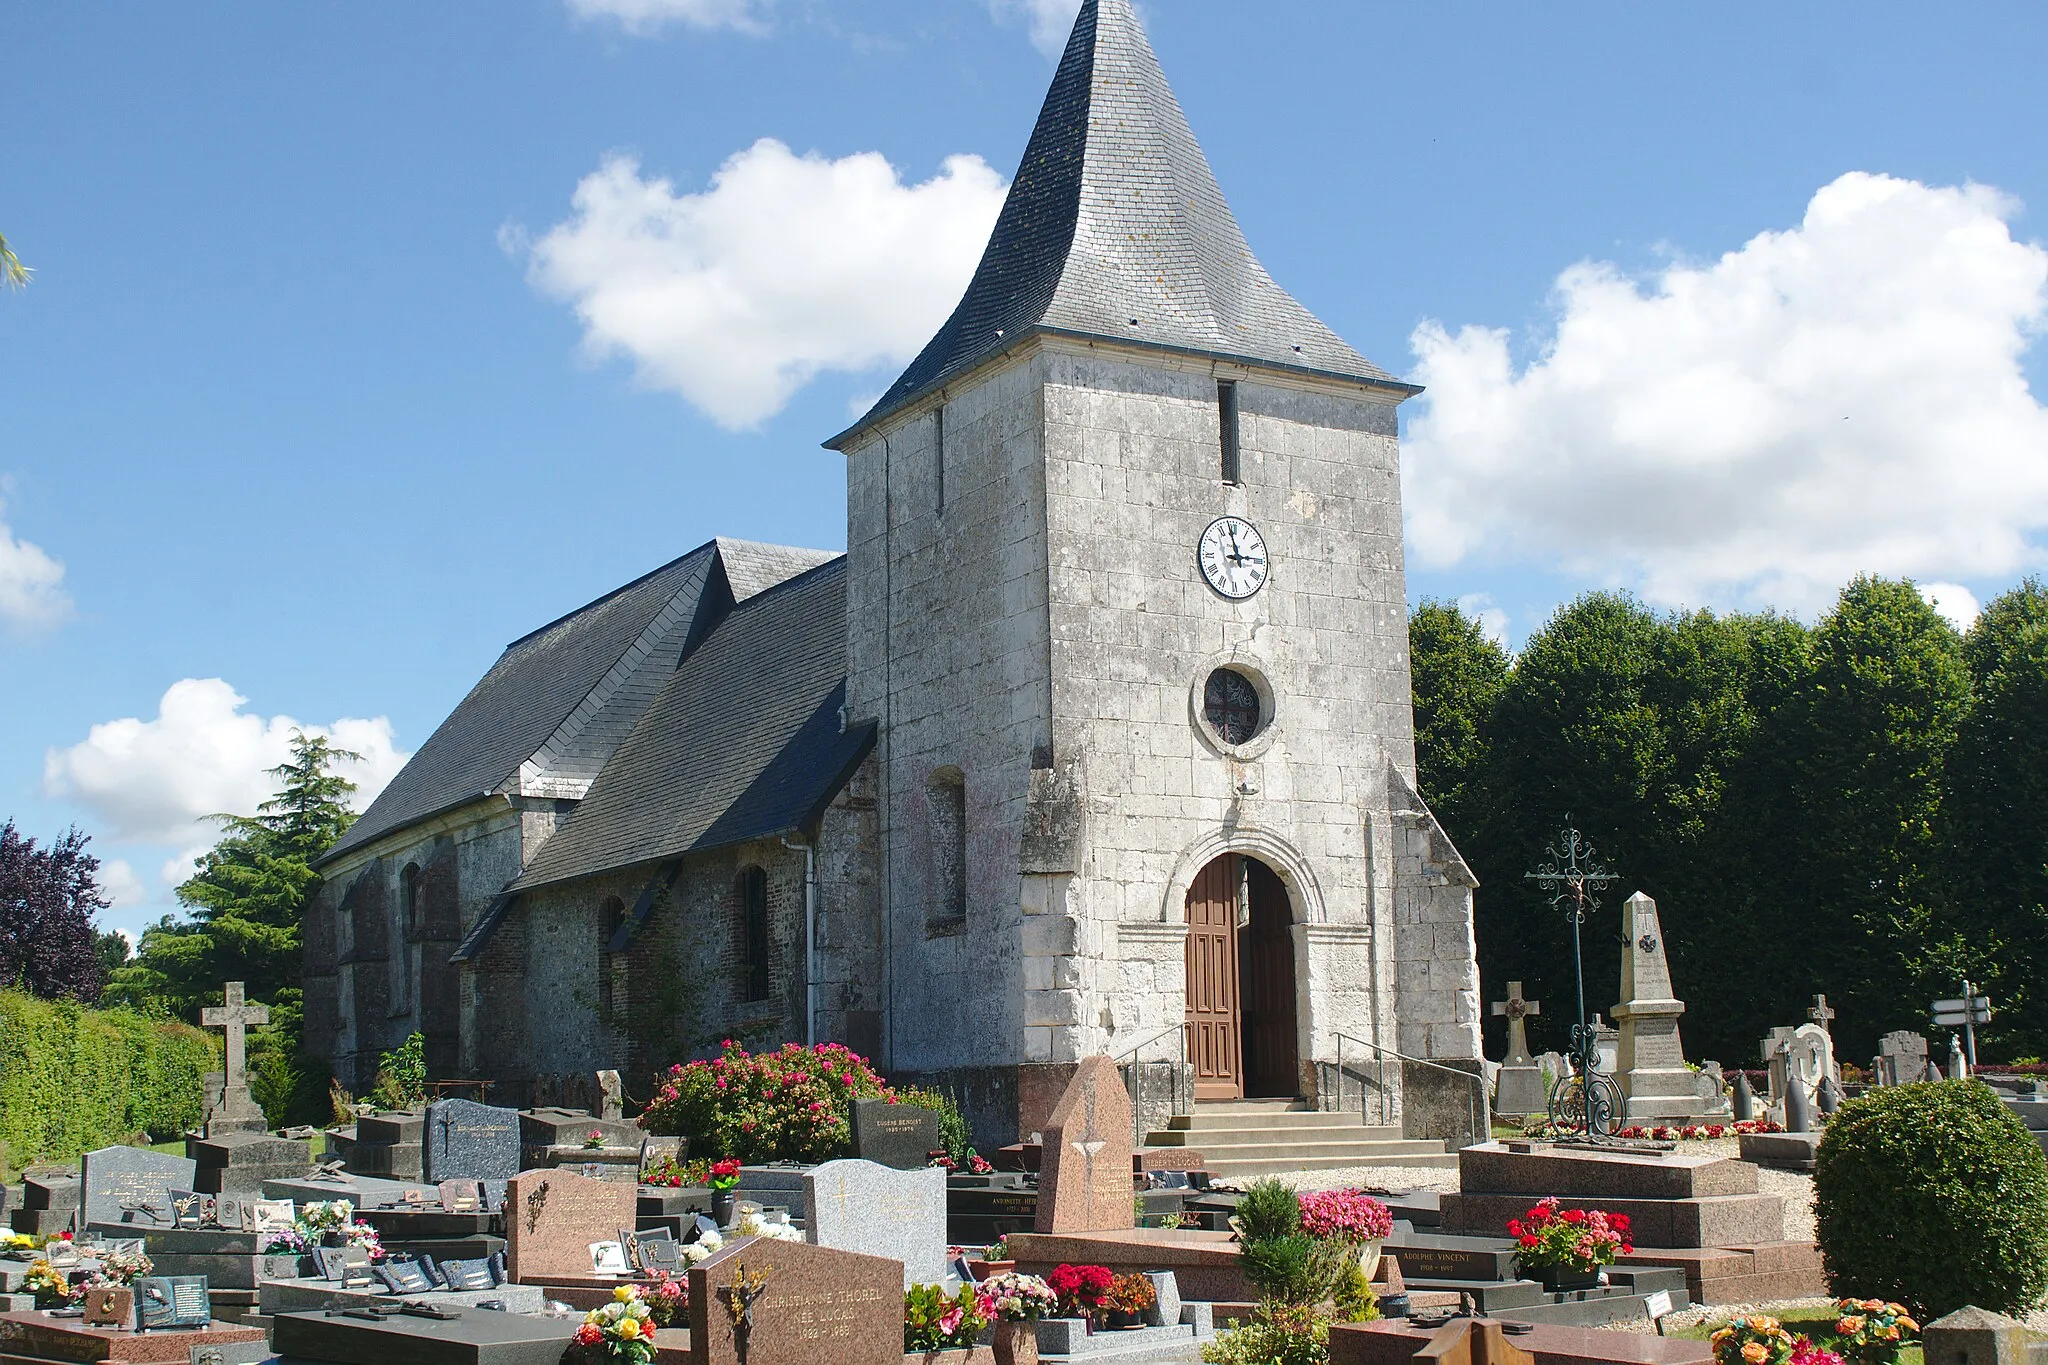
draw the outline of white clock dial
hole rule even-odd
[[[1226,516],[1213,521],[1203,532],[1197,547],[1198,564],[1205,579],[1220,595],[1236,600],[1251,598],[1264,586],[1268,575],[1268,553],[1262,536],[1252,524],[1240,517]]]

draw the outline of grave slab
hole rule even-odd
[[[262,1330],[216,1322],[204,1329],[133,1332],[84,1326],[79,1319],[54,1319],[39,1311],[0,1314],[0,1353],[29,1360],[80,1363],[110,1361],[125,1365],[190,1365],[195,1348],[214,1346],[225,1348],[265,1340]]]
[[[865,1160],[833,1160],[815,1168],[805,1177],[806,1240],[811,1244],[903,1262],[905,1286],[943,1282],[946,1272],[948,1190],[945,1171],[937,1168],[895,1169]]]
[[[1528,1332],[1508,1337],[1510,1344],[1535,1357],[1535,1365],[1704,1365],[1713,1359],[1709,1342],[1547,1325],[1533,1325]],[[1362,1324],[1343,1324],[1332,1328],[1330,1335],[1330,1365],[1407,1365],[1435,1334],[1435,1330],[1411,1325],[1408,1320],[1391,1320]]]
[[[1811,1132],[1772,1134],[1760,1133],[1739,1135],[1740,1160],[1757,1166],[1783,1170],[1811,1172],[1814,1168],[1816,1153],[1822,1134]]]
[[[1734,1158],[1673,1153],[1640,1155],[1576,1150],[1539,1142],[1498,1141],[1467,1147],[1459,1152],[1460,1190],[1466,1194],[1525,1193],[1553,1194],[1563,1199],[1681,1199],[1758,1193],[1756,1170]]]
[[[450,1179],[508,1180],[520,1172],[520,1118],[519,1111],[450,1098],[428,1106],[423,1139],[423,1178],[431,1184]]]
[[[81,1217],[82,1224],[125,1224],[133,1228],[170,1227],[175,1223],[170,1211],[168,1191],[173,1188],[192,1189],[197,1166],[192,1160],[127,1146],[115,1146],[87,1153],[83,1158]]]
[[[1248,1301],[1257,1297],[1242,1269],[1232,1233],[1201,1230],[1133,1228],[1117,1232],[1088,1232],[1065,1234],[1021,1233],[1008,1238],[1008,1246],[1020,1272],[1045,1276],[1061,1263],[1105,1265],[1119,1275],[1135,1271],[1174,1271],[1183,1300]]]
[[[900,1365],[903,1360],[903,1267],[894,1260],[773,1239],[739,1238],[689,1271],[690,1335],[697,1365],[740,1365],[734,1324],[719,1293],[734,1284],[740,1270],[767,1275],[752,1309],[748,1358],[756,1365],[785,1362],[842,1365]]]
[[[1692,1199],[1566,1198],[1566,1207],[1592,1207],[1629,1216],[1635,1246],[1663,1248],[1739,1247],[1783,1239],[1783,1199],[1773,1194],[1712,1196]],[[1509,1219],[1522,1218],[1541,1196],[1532,1194],[1445,1194],[1444,1203],[1445,1227],[1455,1232],[1502,1233]]]
[[[549,1147],[578,1146],[593,1132],[602,1133],[607,1146],[629,1147],[637,1151],[646,1135],[636,1124],[620,1120],[607,1120],[585,1111],[561,1107],[540,1107],[517,1112],[522,1166],[531,1169],[543,1166],[542,1156]]]
[[[393,1298],[379,1287],[372,1290],[348,1289],[332,1280],[312,1277],[266,1280],[258,1288],[260,1311],[268,1316],[359,1307]],[[545,1311],[546,1293],[541,1287],[509,1284],[488,1290],[440,1291],[416,1296],[422,1301],[446,1308],[476,1308],[485,1302],[499,1302],[507,1313],[537,1314]]]
[[[343,1315],[287,1312],[272,1323],[273,1345],[281,1357],[333,1365],[389,1365],[400,1360],[410,1365],[560,1365],[581,1320],[580,1315],[561,1317],[533,1316],[476,1309],[462,1310],[452,1322],[398,1315],[375,1321]]]

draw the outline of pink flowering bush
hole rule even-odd
[[[1299,1194],[1300,1229],[1311,1237],[1359,1242],[1382,1239],[1392,1234],[1392,1213],[1385,1204],[1358,1191],[1329,1190]]]
[[[1560,1201],[1552,1196],[1531,1207],[1522,1220],[1508,1219],[1507,1234],[1517,1239],[1517,1262],[1523,1272],[1554,1265],[1584,1272],[1614,1263],[1618,1255],[1633,1253],[1628,1215],[1591,1210],[1560,1209]]]
[[[638,1121],[648,1132],[686,1137],[694,1153],[715,1154],[753,1164],[783,1160],[816,1162],[842,1155],[849,1149],[851,1103],[857,1098],[893,1098],[887,1086],[866,1060],[838,1043],[808,1048],[792,1043],[774,1052],[752,1055],[733,1040],[726,1040],[719,1058],[675,1066],[656,1078],[656,1095]]]

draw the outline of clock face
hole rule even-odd
[[[1263,538],[1257,529],[1241,517],[1225,516],[1214,521],[1204,531],[1198,545],[1198,562],[1205,579],[1214,590],[1228,598],[1241,601],[1255,595],[1265,584],[1268,574],[1268,554]]]

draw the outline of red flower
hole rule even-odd
[[[1540,1240],[1535,1234],[1522,1234],[1519,1238],[1519,1245],[1523,1247],[1533,1247],[1538,1245]]]
[[[1520,1219],[1509,1219],[1506,1225],[1506,1230],[1510,1236],[1519,1237],[1523,1236],[1523,1225]]]
[[[574,1340],[577,1345],[584,1347],[594,1347],[602,1342],[602,1330],[592,1323],[585,1323],[575,1333]]]
[[[1564,1221],[1576,1225],[1584,1223],[1586,1216],[1585,1211],[1578,1209],[1564,1210],[1561,1216]]]
[[[1616,1212],[1606,1214],[1608,1224],[1614,1231],[1626,1235],[1631,1229],[1631,1221],[1628,1215]]]
[[[1620,1248],[1620,1254],[1627,1255],[1633,1254],[1635,1249],[1631,1242],[1624,1240]]]

